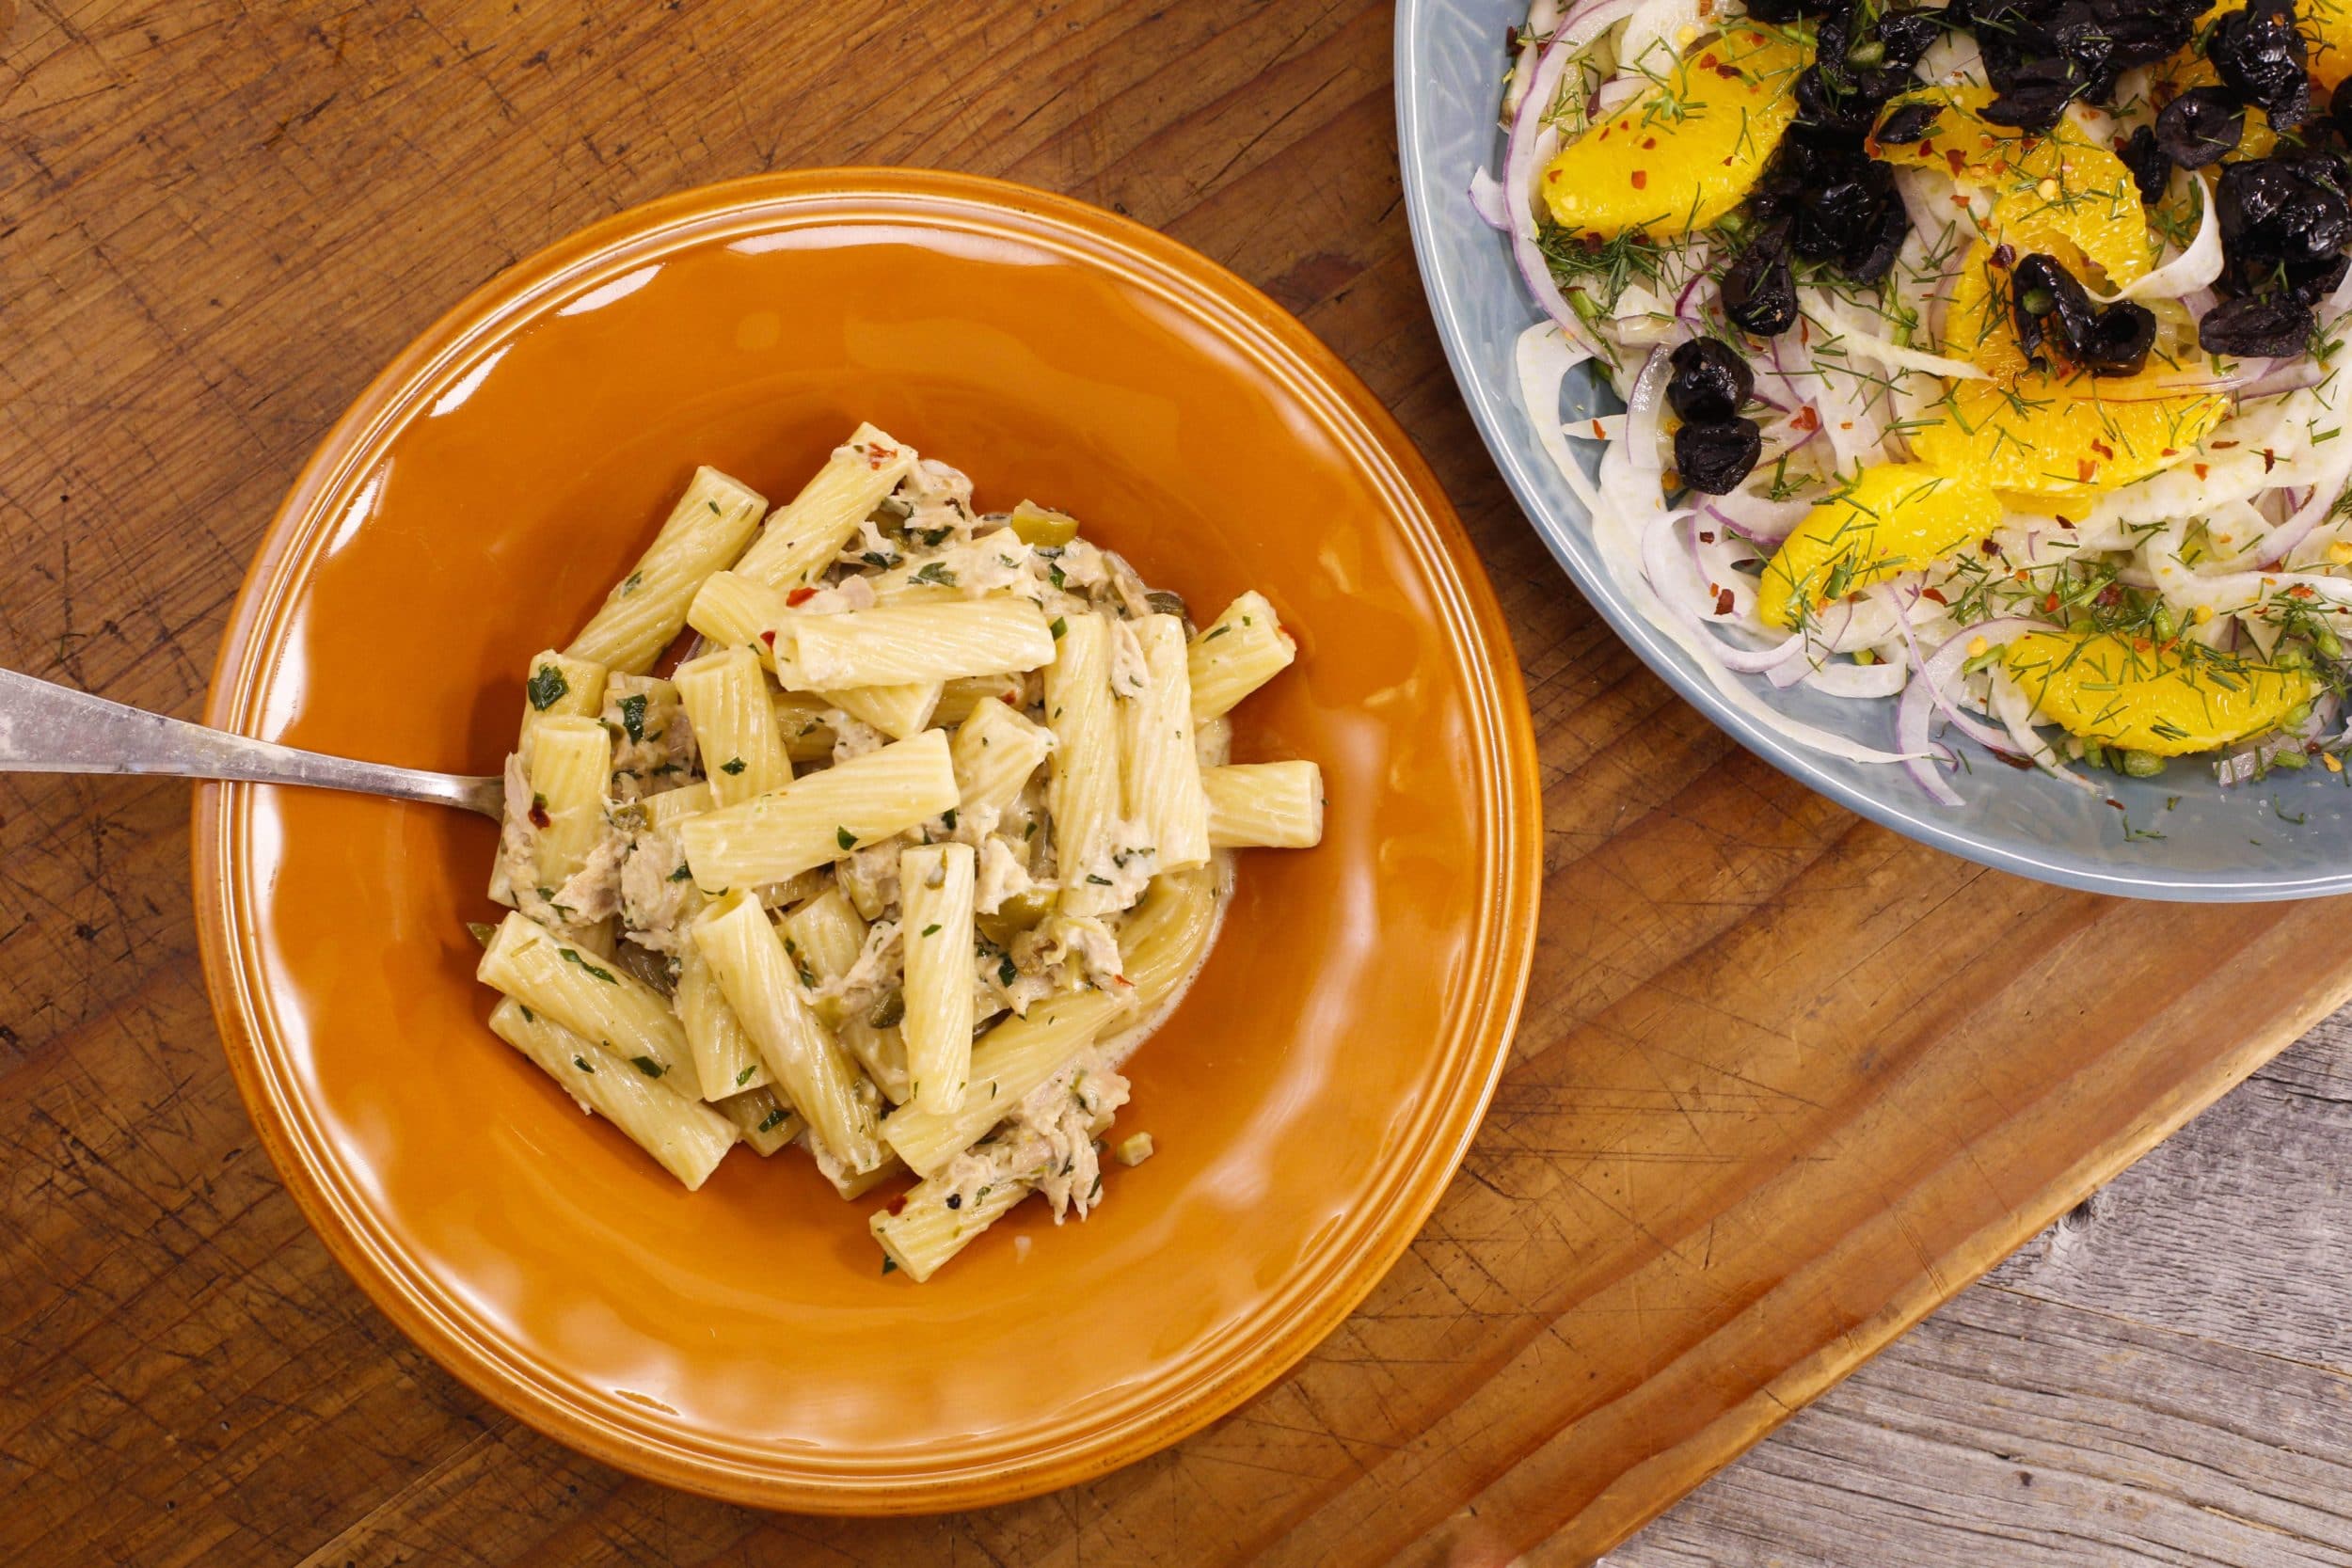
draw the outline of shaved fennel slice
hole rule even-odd
[[[2201,176],[2191,170],[2190,178],[2198,192],[2201,214],[2199,230],[2185,251],[2108,296],[2086,290],[2091,298],[2104,305],[2141,297],[2176,299],[2212,285],[2222,274],[2224,256],[2214,194]]]
[[[1621,589],[1646,621],[1684,650],[1728,704],[1749,719],[1792,743],[1829,755],[1858,763],[1887,764],[1905,762],[1906,755],[1867,747],[1779,713],[1740,682],[1708,644],[1710,640],[1687,607],[1679,615],[1651,586],[1642,563],[1643,531],[1667,515],[1661,499],[1645,502],[1642,478],[1633,474],[1618,445],[1613,444],[1603,455],[1600,471],[1603,504],[1593,510],[1593,532],[1598,552]]]

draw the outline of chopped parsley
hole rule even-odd
[[[617,984],[616,978],[610,971],[589,962],[571,947],[560,947],[559,951],[564,960],[580,967],[592,976],[607,984]]]
[[[644,738],[644,723],[648,699],[644,693],[622,697],[618,705],[624,730],[632,743],[642,743]]]
[[[1053,638],[1057,641],[1065,636],[1067,629],[1066,618],[1057,616],[1050,625],[1049,630]]]
[[[932,562],[920,568],[912,578],[912,582],[952,587],[957,585],[956,575],[941,562]],[[936,539],[930,539],[928,543],[937,543]]]
[[[731,776],[740,775],[746,768],[747,765],[744,759],[737,755],[722,765],[722,771]]]
[[[593,1073],[596,1069],[582,1055],[575,1054],[573,1061],[576,1067],[583,1072]]]
[[[552,664],[541,664],[527,681],[527,696],[535,711],[544,712],[569,693],[570,686],[561,669]]]
[[[745,1085],[757,1069],[756,1063],[745,1067],[736,1077],[734,1081],[736,1086],[739,1088]]]
[[[919,935],[926,938],[937,933],[944,927],[936,922],[926,927]]]
[[[1014,984],[1018,976],[1018,971],[1011,957],[1008,954],[1001,958],[997,973],[999,981],[1003,986],[1009,987]]]
[[[765,1132],[782,1123],[787,1114],[780,1105],[769,1114],[758,1125],[755,1131]]]
[[[839,847],[845,851],[854,849],[857,843],[857,836],[844,826],[836,826],[836,841]]]
[[[670,875],[667,879],[673,882],[686,880],[691,876],[691,867],[687,864],[682,863]]]
[[[885,1257],[881,1269],[882,1275],[885,1276],[897,1271],[898,1266],[895,1259]]]
[[[649,1078],[660,1078],[668,1069],[664,1065],[646,1055],[639,1054],[630,1058],[630,1062],[641,1073]]]

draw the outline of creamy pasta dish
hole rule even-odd
[[[1202,626],[1063,514],[1025,501],[1008,513],[978,513],[965,475],[864,425],[781,510],[716,469],[699,469],[648,549],[569,645],[529,661],[519,739],[505,767],[505,818],[489,892],[512,911],[481,938],[480,979],[501,993],[491,1028],[693,1190],[739,1141],[765,1157],[797,1145],[846,1200],[912,1177],[869,1217],[884,1270],[921,1281],[1028,1195],[1082,1219],[1104,1196],[1104,1153],[1132,1166],[1152,1152],[1149,1132],[1112,1133],[1129,1090],[1119,1066],[1178,998],[1211,945],[1238,847],[1311,847],[1322,837],[1322,780],[1311,760],[1228,764],[1231,709],[1295,660],[1295,646],[1264,596],[1247,592]],[[664,676],[653,673],[689,627],[689,655]]]
[[[2224,784],[2312,765],[2344,776],[2346,616],[2352,615],[2352,452],[2339,366],[2352,295],[2352,0],[1536,0],[1506,75],[1504,163],[1471,181],[1472,204],[1501,230],[1545,320],[1518,341],[1520,395],[1555,464],[1593,515],[1596,545],[1626,594],[1743,713],[1795,743],[1856,762],[1905,765],[1938,801],[1961,802],[1948,731],[2088,790],[2093,769],[2153,778],[2179,756],[2207,757]],[[1624,414],[1562,421],[1562,380],[1579,366],[1594,366],[1625,401]],[[1802,688],[1884,716],[1831,730],[1795,718],[1779,695]]]

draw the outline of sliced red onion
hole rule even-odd
[[[1571,8],[1543,53],[1510,128],[1502,182],[1516,263],[1532,296],[1570,340],[1593,355],[1607,357],[1555,282],[1539,246],[1534,214],[1536,150],[1547,111],[1555,99],[1565,69],[1603,30],[1631,14],[1637,0],[1593,0]]]
[[[1716,521],[1753,543],[1769,546],[1780,543],[1811,512],[1811,502],[1793,500],[1776,501],[1746,492],[1737,492],[1704,502],[1704,509]]]
[[[1790,636],[1782,642],[1756,650],[1739,648],[1720,641],[1692,605],[1701,586],[1675,553],[1673,538],[1689,514],[1682,512],[1661,512],[1645,530],[1642,540],[1643,570],[1651,587],[1674,615],[1700,637],[1708,652],[1727,669],[1742,674],[1772,673],[1793,665],[1802,673],[1806,641],[1802,634]]]

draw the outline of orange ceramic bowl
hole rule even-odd
[[[208,785],[195,801],[196,884],[205,961],[230,1063],[277,1167],[334,1254],[402,1329],[484,1395],[558,1439],[642,1476],[746,1503],[816,1512],[911,1512],[1005,1501],[1102,1473],[1205,1424],[1274,1379],[1347,1314],[1404,1247],[1457,1164],[1499,1071],[1530,963],[1539,843],[1531,725],[1497,607],[1442,493],[1389,416],[1308,331],[1242,282],[1169,241],[1090,207],[971,177],[852,169],[799,173],[696,190],[613,218],[510,270],[438,323],[373,384],[329,435],[281,509],[238,601],[208,704],[212,723],[310,748],[475,774],[496,770],[512,737],[529,654],[568,639],[701,462],[787,498],[862,417],[972,472],[984,505],[1049,501],[1200,607],[1262,589],[1301,642],[1298,664],[1237,713],[1236,758],[1316,757],[1327,776],[1327,839],[1313,852],[1246,855],[1224,934],[1181,1009],[1136,1057],[1126,1126],[1156,1134],[1153,1160],[1112,1174],[1098,1215],[1059,1228],[1026,1204],[922,1288],[884,1275],[859,1206],[836,1200],[804,1159],[738,1151],[692,1196],[490,1035],[465,922],[485,917],[493,826],[449,811],[313,792]]]

